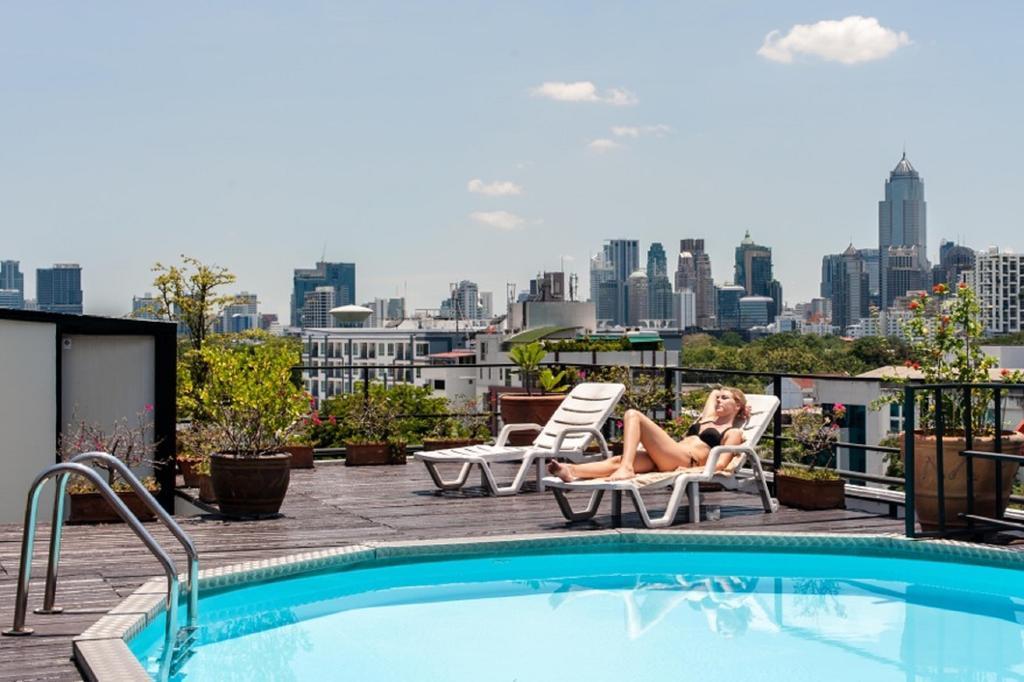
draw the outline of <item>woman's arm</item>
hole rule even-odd
[[[741,429],[737,428],[733,428],[729,430],[721,444],[729,446],[735,446],[744,444]],[[727,453],[720,456],[716,464],[716,471],[721,471],[727,468],[729,464],[737,455],[733,453]]]
[[[718,389],[712,389],[706,401],[703,409],[698,419],[699,424],[710,420],[713,421],[715,417],[715,403]]]

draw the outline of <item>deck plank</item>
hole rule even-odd
[[[406,466],[353,468],[322,463],[313,471],[294,471],[281,519],[237,523],[211,516],[179,518],[199,549],[203,569],[367,541],[421,540],[607,529],[613,526],[608,501],[592,522],[565,524],[551,495],[532,493],[497,499],[484,495],[479,486],[460,493],[435,492],[423,467],[411,462]],[[57,603],[68,610],[60,616],[41,616],[29,613],[28,622],[38,633],[26,638],[0,637],[0,680],[81,680],[71,658],[71,640],[147,579],[162,572],[158,563],[123,525],[68,526],[64,538]],[[894,533],[903,531],[902,521],[854,510],[802,511],[785,508],[770,516],[761,512],[756,496],[720,492],[703,494],[703,503],[721,507],[722,519],[701,522],[700,529],[787,532]],[[21,526],[0,524],[0,628],[12,623],[21,538]],[[41,604],[48,527],[41,523],[37,537],[29,608]],[[146,525],[183,568],[185,557],[171,535],[155,523]],[[623,527],[641,527],[639,517],[628,500],[623,503]],[[511,467],[502,472],[510,478]]]

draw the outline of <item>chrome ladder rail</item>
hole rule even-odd
[[[18,586],[13,625],[1,634],[11,636],[30,636],[34,630],[25,626],[39,496],[46,481],[56,476],[80,475],[93,484],[100,493],[161,564],[166,575],[168,588],[165,604],[166,617],[163,650],[161,655],[158,680],[168,680],[173,668],[179,666],[191,655],[190,646],[194,633],[194,627],[186,628],[185,637],[179,637],[178,618],[179,580],[175,562],[107,483],[95,470],[77,462],[63,462],[49,467],[40,473],[33,482],[28,493],[20,561]],[[62,504],[61,495],[54,509]],[[179,654],[179,646],[183,646],[187,649]],[[131,479],[138,483],[138,479],[129,473]],[[104,453],[84,453],[90,455]]]
[[[187,611],[187,627],[193,629],[197,626],[199,557],[193,541],[173,518],[157,501],[126,464],[106,452],[92,451],[78,454],[69,461],[79,463],[94,462],[115,470],[183,547],[189,561],[188,571],[186,575]],[[33,611],[38,614],[48,614],[61,613],[63,609],[54,605],[62,538],[64,496],[70,475],[65,473],[59,476],[54,504],[48,563],[43,606]]]

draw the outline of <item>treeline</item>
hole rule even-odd
[[[701,367],[759,372],[779,372],[799,374],[833,374],[853,376],[886,365],[901,365],[912,359],[909,346],[897,338],[866,337],[850,341],[833,336],[822,336],[791,333],[769,335],[744,344],[740,336],[727,334],[718,340],[703,333],[684,337],[681,364],[685,367]]]

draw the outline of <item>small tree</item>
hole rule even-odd
[[[177,380],[178,409],[180,414],[201,417],[206,414],[192,410],[203,403],[197,399],[197,393],[203,389],[209,380],[209,364],[202,354],[211,327],[226,305],[235,302],[236,296],[219,294],[218,289],[235,281],[236,277],[224,267],[204,264],[195,258],[181,255],[182,264],[167,266],[157,262],[151,270],[157,274],[153,281],[158,293],[159,304],[146,311],[170,321],[182,324],[186,328],[188,343],[180,357]]]

